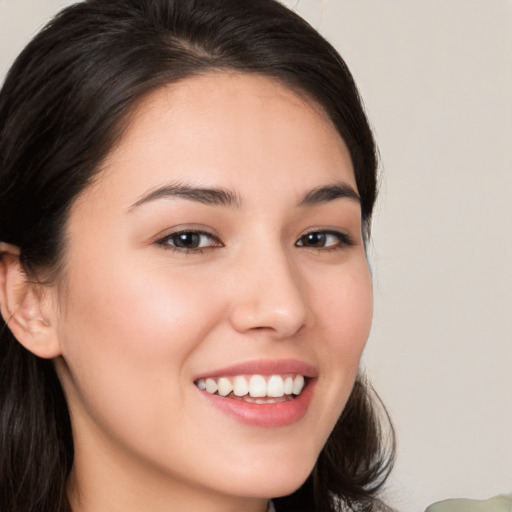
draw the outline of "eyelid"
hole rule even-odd
[[[217,234],[206,228],[195,226],[181,226],[173,229],[171,231],[167,230],[166,234],[157,238],[154,243],[166,249],[172,250],[183,253],[199,253],[206,249],[211,249],[225,247],[220,238]],[[340,250],[355,245],[356,243],[353,237],[347,232],[341,229],[323,228],[312,228],[302,233],[296,241],[294,245],[297,247],[323,252],[331,250]],[[171,243],[172,238],[182,234],[195,234],[206,237],[212,241],[208,245],[188,248],[179,246]],[[308,245],[304,243],[303,238],[313,234],[317,234],[336,237],[337,242],[332,244],[321,246]]]
[[[217,231],[206,224],[198,223],[183,223],[168,227],[157,234],[153,236],[153,243],[157,243],[161,240],[163,240],[173,235],[176,235],[182,233],[193,233],[204,234],[213,238],[220,241],[220,235]]]
[[[188,227],[181,227],[166,233],[164,236],[161,236],[154,242],[166,249],[174,250],[179,252],[188,253],[202,252],[204,250],[224,246],[219,237],[214,233],[205,229]],[[175,246],[168,242],[173,237],[179,236],[181,234],[195,234],[205,236],[213,241],[212,245],[194,248],[188,248]]]
[[[356,243],[352,236],[347,232],[343,230],[330,228],[330,229],[315,228],[306,231],[299,237],[295,244],[298,247],[303,247],[320,251],[334,250],[343,248],[350,247],[356,244]],[[322,247],[318,247],[308,246],[303,244],[299,244],[302,238],[307,236],[311,234],[317,234],[330,235],[334,236],[338,239],[338,243]]]

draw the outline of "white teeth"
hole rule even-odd
[[[220,396],[226,396],[230,394],[233,390],[233,387],[229,379],[223,377],[218,380],[217,386],[218,384],[218,392]]]
[[[249,385],[249,393],[251,397],[259,398],[267,396],[267,384],[264,377],[260,375],[254,375],[250,378]]]
[[[293,393],[294,395],[298,395],[301,393],[305,383],[304,377],[301,375],[297,375],[294,380],[293,385]]]
[[[218,395],[225,397],[232,393],[236,396],[257,399],[259,399],[254,402],[259,403],[263,398],[267,398],[263,403],[273,403],[272,398],[291,399],[291,395],[300,395],[305,385],[305,379],[303,375],[290,376],[272,375],[267,377],[256,374],[246,378],[245,376],[227,377],[200,379],[195,382],[198,388],[212,394],[218,393]]]
[[[282,397],[284,394],[284,383],[282,377],[278,375],[272,375],[269,380],[267,384],[267,396],[272,397]]]
[[[249,393],[249,387],[245,377],[241,376],[236,376],[233,382],[233,393],[237,396],[243,396]]]
[[[289,376],[284,380],[284,394],[291,395],[293,391],[293,384],[294,380],[293,378]]]
[[[208,378],[205,383],[206,385],[206,391],[213,394],[214,393],[217,391],[218,387],[216,382],[214,379]]]

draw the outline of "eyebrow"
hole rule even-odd
[[[332,201],[341,198],[345,198],[353,200],[359,203],[361,202],[360,197],[353,187],[344,182],[339,182],[334,184],[319,187],[307,192],[299,203],[299,206],[311,206]]]
[[[169,198],[181,198],[190,200],[209,205],[233,207],[240,208],[242,203],[240,198],[235,192],[220,188],[207,188],[195,187],[184,185],[167,185],[152,190],[145,194],[130,207],[129,211],[141,205],[154,200]]]
[[[156,188],[151,190],[145,194],[127,209],[130,211],[143,204],[160,199],[173,198],[181,198],[197,202],[208,205],[232,207],[239,209],[242,206],[243,202],[239,195],[232,191],[221,188],[206,188],[190,186],[182,184],[168,185]],[[347,198],[360,203],[360,198],[357,192],[348,184],[344,182],[340,182],[334,184],[321,186],[307,192],[299,202],[298,207],[308,206],[312,206],[336,200],[342,198]]]

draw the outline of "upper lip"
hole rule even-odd
[[[195,380],[225,376],[250,375],[264,375],[299,374],[309,378],[315,378],[319,374],[315,367],[306,362],[295,359],[266,359],[264,360],[258,360],[248,361],[209,371],[197,376]]]

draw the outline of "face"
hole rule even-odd
[[[130,474],[132,489],[149,480],[175,492],[259,498],[289,494],[307,478],[351,391],[370,326],[372,303],[370,278],[361,233],[361,214],[351,160],[345,145],[321,108],[272,80],[254,75],[214,73],[182,81],[154,93],[139,107],[119,144],[110,154],[97,180],[75,202],[68,221],[68,244],[60,307],[56,315],[56,330],[62,353],[57,369],[69,401],[76,446],[75,471],[77,477],[108,467],[111,475]]]

